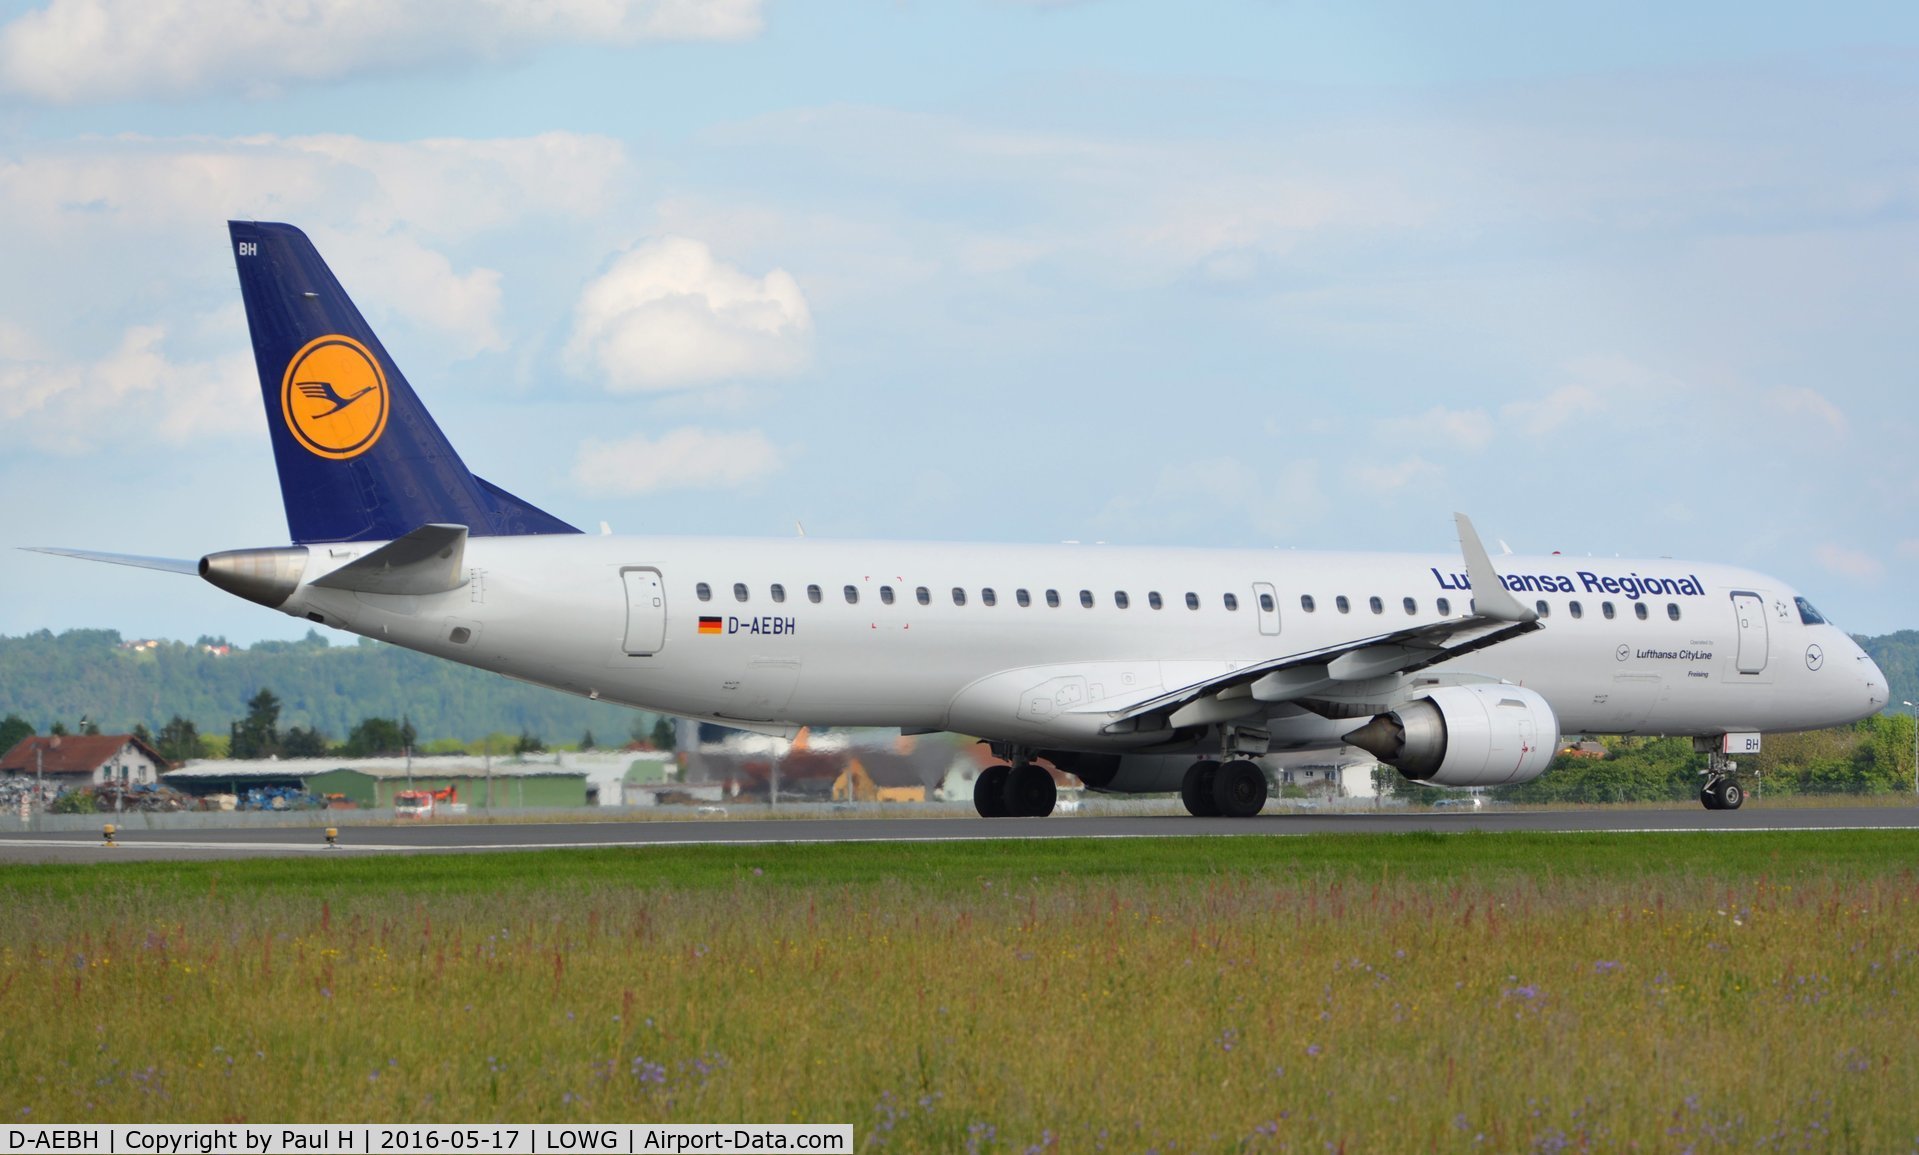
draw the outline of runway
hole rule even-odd
[[[1746,808],[1735,812],[1710,812],[1691,804],[1667,809],[1611,809],[1272,813],[1249,819],[1205,819],[1182,816],[1059,816],[1043,820],[964,817],[758,818],[545,823],[398,824],[341,827],[337,848],[329,848],[319,827],[124,831],[110,849],[101,838],[68,833],[0,835],[0,863],[191,860],[322,855],[377,855],[562,849],[843,842],[905,842],[1003,839],[1298,836],[1311,834],[1506,831],[1585,833],[1715,832],[1738,833],[1863,829],[1919,829],[1919,807]]]

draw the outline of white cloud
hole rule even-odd
[[[1389,441],[1396,447],[1406,443],[1427,444],[1439,443],[1471,452],[1478,452],[1491,443],[1495,434],[1494,422],[1489,414],[1481,409],[1457,410],[1435,407],[1416,417],[1388,423]]]
[[[577,370],[596,373],[617,392],[659,390],[741,377],[785,374],[805,366],[810,353],[811,315],[795,279],[781,268],[756,278],[718,260],[704,243],[686,238],[670,237],[642,245],[622,255],[606,273],[588,285],[579,300],[567,355]]]
[[[1356,461],[1349,466],[1350,478],[1361,487],[1382,495],[1398,492],[1418,484],[1437,481],[1444,472],[1437,466],[1417,456],[1376,462]]]
[[[727,432],[685,426],[653,439],[643,434],[617,441],[588,440],[579,449],[572,475],[576,486],[589,493],[608,496],[635,496],[673,489],[729,489],[743,487],[780,469],[782,453],[758,430]]]
[[[0,350],[0,418],[15,436],[41,450],[64,454],[84,454],[110,450],[116,458],[135,460],[156,441],[176,447],[222,437],[259,433],[264,408],[252,358],[244,353],[206,360],[175,361],[166,354],[167,330],[158,324],[127,328],[114,352],[92,362],[65,362],[10,357]]]
[[[1766,399],[1776,414],[1783,418],[1786,427],[1796,430],[1804,429],[1807,417],[1824,426],[1832,434],[1843,435],[1848,431],[1848,422],[1843,412],[1820,392],[1807,387],[1780,387],[1769,392]]]
[[[154,139],[126,137],[37,146],[0,160],[0,241],[17,273],[11,287],[70,283],[120,286],[130,297],[141,291],[126,270],[150,270],[152,277],[211,266],[218,257],[216,231],[222,218],[286,219],[305,228],[351,292],[378,322],[395,314],[446,337],[464,352],[501,348],[502,275],[493,268],[458,267],[440,247],[488,231],[550,216],[587,225],[605,214],[627,186],[629,169],[624,147],[606,137],[550,132],[526,138],[378,142],[343,136]],[[0,299],[0,307],[31,318],[46,295],[38,291],[19,299]],[[73,323],[71,308],[64,318],[44,315],[28,327],[50,328]]]
[[[1814,549],[1814,556],[1818,563],[1829,572],[1845,577],[1861,580],[1876,581],[1884,575],[1884,565],[1871,555],[1861,551],[1831,544],[1821,544]]]
[[[763,28],[760,0],[276,0],[53,0],[0,29],[0,85],[37,101],[65,104],[188,96],[211,92],[269,94],[294,85],[381,74],[458,61],[524,57],[542,42],[632,43],[644,40],[737,40],[757,36]]]
[[[1593,390],[1581,385],[1565,385],[1536,400],[1511,402],[1501,408],[1502,417],[1517,425],[1526,435],[1538,437],[1553,433],[1578,419],[1595,416],[1604,410],[1604,402]]]

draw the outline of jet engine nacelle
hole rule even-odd
[[[1366,725],[1346,735],[1345,741],[1368,751],[1410,779],[1441,786],[1494,786],[1529,781],[1547,769],[1560,741],[1556,717],[1548,702],[1535,691],[1512,685],[1483,683],[1438,687],[1396,711],[1379,715]]]

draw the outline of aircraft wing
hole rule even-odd
[[[1087,712],[1111,713],[1111,721],[1103,728],[1110,733],[1177,728],[1242,717],[1257,711],[1260,705],[1299,701],[1360,688],[1357,684],[1384,677],[1410,674],[1439,663],[1505,642],[1542,628],[1537,620],[1512,622],[1476,615],[1417,626],[1247,665],[1227,673],[1158,694],[1115,710],[1092,708]]]
[[[1180,728],[1247,717],[1265,705],[1351,695],[1372,679],[1403,676],[1468,653],[1493,646],[1542,628],[1535,611],[1519,602],[1502,584],[1470,520],[1462,512],[1454,516],[1474,598],[1470,614],[1259,662],[1118,708],[1106,708],[1113,718],[1103,728],[1108,734]],[[1353,709],[1370,713],[1370,705],[1358,704]],[[1376,690],[1361,697],[1378,697]]]

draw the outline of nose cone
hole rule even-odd
[[[308,550],[304,547],[283,547],[219,552],[203,557],[199,564],[199,575],[212,584],[232,594],[271,608],[279,608],[298,587],[305,570]]]
[[[1847,643],[1854,657],[1859,688],[1865,698],[1865,708],[1862,717],[1878,713],[1890,704],[1889,682],[1883,672],[1869,655],[1848,636]]]

